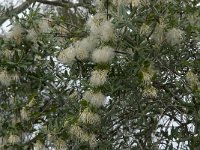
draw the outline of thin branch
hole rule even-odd
[[[20,13],[27,9],[35,0],[28,0],[26,1],[19,6],[11,10],[8,11],[12,12],[8,14],[6,13],[2,14],[0,17],[0,26],[7,20],[10,18],[11,18],[15,15]]]
[[[50,5],[63,7],[67,8],[78,7],[84,7],[89,9],[90,7],[91,9],[91,5],[90,4],[86,4],[82,2],[76,3],[71,2],[67,1],[67,2],[62,1],[58,1],[54,0],[54,1],[41,0],[37,0],[35,1],[43,4],[45,4]]]

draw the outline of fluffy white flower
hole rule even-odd
[[[20,142],[20,137],[16,135],[10,135],[8,139],[8,141],[9,143],[14,144]]]
[[[91,85],[95,86],[99,86],[103,85],[106,81],[107,80],[107,76],[108,70],[94,70],[96,71],[92,71],[91,74],[90,81]]]
[[[98,144],[97,141],[96,136],[94,134],[90,134],[89,137],[89,144],[92,149],[94,149],[97,145]]]
[[[170,30],[169,30],[166,35],[167,42],[171,44],[172,46],[178,44],[180,44],[183,39],[183,34],[184,32],[183,31],[179,29],[174,28]]]
[[[10,34],[9,32],[8,38],[14,38],[12,39],[16,40],[17,43],[20,43],[22,40],[22,36],[23,30],[20,24],[14,24],[12,28]]]
[[[88,134],[82,130],[79,126],[75,125],[73,125],[70,129],[70,133],[81,141],[83,142],[88,141]]]
[[[90,104],[94,106],[99,107],[103,105],[104,105],[105,101],[105,96],[100,92],[95,93],[90,91],[86,91],[83,97],[83,99],[84,99],[90,102]]]
[[[141,2],[141,0],[131,0],[132,5],[135,7],[139,6]]]
[[[37,140],[35,144],[34,143],[35,150],[43,150],[44,146],[44,144],[38,140]]]
[[[149,85],[151,82],[152,75],[147,72],[142,72],[143,77],[143,81],[145,85]]]
[[[186,75],[186,79],[190,86],[194,87],[195,86],[200,86],[200,83],[198,79],[198,76],[191,71],[188,71]]]
[[[2,54],[8,59],[11,59],[13,57],[14,53],[15,52],[7,49],[5,51],[4,50]]]
[[[1,136],[0,139],[0,146],[2,146],[6,145],[8,142],[8,137],[4,136]],[[0,148],[1,148],[2,147],[0,147]]]
[[[86,108],[81,114],[79,118],[80,121],[84,123],[92,124],[97,125],[100,123],[100,116],[97,114],[90,111],[90,110]]]
[[[81,40],[77,45],[79,47],[83,49],[85,49],[90,52],[91,51],[92,51],[96,48],[98,41],[97,37],[95,36],[90,35],[90,36],[87,37]]]
[[[89,51],[86,49],[79,47],[75,49],[77,50],[75,52],[77,53],[75,55],[78,60],[84,60],[88,58],[89,56]]]
[[[90,39],[88,38],[84,38],[83,40],[79,41],[78,40],[75,44],[75,50],[76,54],[75,55],[77,59],[82,60],[87,59],[89,57],[89,53],[92,49],[94,45]]]
[[[44,19],[40,20],[40,21],[38,25],[39,25],[39,30],[44,33],[46,33],[50,31],[50,26],[49,28],[48,20]]]
[[[30,29],[29,31],[28,29],[28,35],[27,33],[26,39],[32,41],[32,42],[36,42],[37,36],[37,34],[34,29]]]
[[[90,17],[87,22],[87,26],[88,26],[92,35],[99,35],[101,33],[101,29],[100,27],[102,23],[102,22],[106,21],[106,14],[102,13],[96,13],[95,15]]]
[[[153,98],[157,97],[157,91],[155,87],[151,86],[150,87],[146,87],[143,92],[143,96]]]
[[[136,7],[140,5],[141,1],[142,0],[121,0],[121,3],[124,3],[125,5],[130,4],[132,4],[132,6]]]
[[[101,26],[101,28],[100,37],[102,41],[107,42],[114,39],[115,36],[113,24],[109,21],[105,21]]]
[[[161,18],[160,23],[157,24],[155,28],[155,30],[151,37],[155,42],[156,44],[160,45],[164,40],[164,31],[165,25],[163,21],[163,18],[162,20]]]
[[[143,24],[140,29],[140,35],[147,35],[149,32],[149,28],[151,27],[147,26],[149,25]]]
[[[55,146],[56,150],[66,150],[66,145],[65,141],[64,141],[61,139],[57,139],[55,143]]]
[[[97,63],[107,63],[111,61],[114,57],[115,54],[113,49],[110,47],[106,46],[101,49],[98,49],[93,52],[92,56],[92,60]]]
[[[76,50],[73,46],[70,46],[70,47],[66,49],[61,52],[60,53],[58,57],[58,59],[64,63],[69,64],[71,64],[74,60],[75,62]]]
[[[3,70],[5,71],[1,71],[0,74],[0,83],[5,86],[9,86],[11,82],[11,81],[15,80],[13,81],[18,81],[19,80],[19,76],[16,74],[9,74],[7,71]]]
[[[23,120],[27,120],[28,118],[28,114],[26,109],[25,108],[24,106],[21,110],[21,117]]]

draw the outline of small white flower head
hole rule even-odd
[[[87,22],[87,26],[88,26],[92,35],[99,35],[101,33],[101,29],[100,27],[102,23],[102,22],[106,21],[106,14],[102,13],[96,13],[95,15],[90,17]]]
[[[73,63],[75,60],[76,53],[76,49],[72,46],[69,47],[61,52],[60,53],[58,57],[58,59],[64,63],[69,64]]]
[[[195,26],[200,27],[200,18],[198,17],[198,13],[193,13],[195,14],[189,14],[187,18],[188,18],[189,23],[193,26]]]
[[[76,47],[83,49],[84,49],[90,52],[94,50],[96,47],[98,42],[98,38],[95,36],[91,35],[85,38],[80,41],[79,40],[76,44]]]
[[[22,39],[22,36],[23,30],[20,24],[18,23],[16,24],[14,24],[9,35],[8,36],[8,37],[13,39],[16,40],[17,43],[21,43]]]
[[[44,145],[41,141],[37,140],[35,144],[34,143],[35,150],[43,150],[44,146]]]
[[[150,27],[144,23],[143,24],[140,29],[140,35],[147,35],[149,33],[149,29]]]
[[[107,78],[108,70],[96,70],[91,72],[90,83],[92,86],[100,86],[104,84],[106,82]]]
[[[33,42],[36,42],[37,36],[37,34],[34,29],[30,29],[29,31],[28,29],[28,35],[27,33],[26,39]]]
[[[97,63],[108,63],[114,58],[115,54],[113,48],[106,46],[100,49],[95,50],[92,55],[92,60]]]
[[[157,97],[157,91],[155,87],[151,86],[150,87],[146,87],[143,92],[143,96],[146,97],[154,98]]]
[[[164,31],[165,25],[163,19],[162,19],[159,21],[161,22],[156,25],[155,30],[151,37],[155,42],[155,43],[159,45],[162,44],[163,40],[164,42]]]
[[[66,150],[66,146],[67,148],[66,143],[66,142],[59,138],[59,140],[58,138],[55,142],[55,146],[56,150]]]
[[[96,107],[99,107],[104,105],[105,101],[105,97],[101,92],[97,92],[95,93],[90,91],[86,91],[83,97],[83,99],[84,99],[90,102],[90,104]]]
[[[24,106],[21,110],[21,117],[23,120],[27,120],[29,117],[28,118],[28,113],[25,107]]]
[[[1,137],[0,138],[0,147],[2,144],[2,146],[7,144],[8,142],[8,137],[4,136],[3,136]]]
[[[47,136],[47,140],[51,142],[55,140],[53,139],[56,139],[55,135],[51,133],[48,133]]]
[[[17,73],[13,73],[12,75],[11,73],[11,80],[16,82],[19,81],[19,75]]]
[[[95,125],[99,125],[100,123],[100,116],[98,114],[91,112],[87,107],[81,114],[79,118],[79,119],[81,122]]]
[[[40,21],[38,25],[39,25],[39,31],[45,33],[49,32],[50,30],[49,24],[47,19],[44,19],[40,20]]]
[[[194,87],[195,86],[200,86],[200,83],[198,79],[198,76],[191,71],[188,71],[186,75],[186,79],[187,81],[190,85],[190,86]]]
[[[90,134],[89,137],[89,142],[90,148],[94,149],[97,145],[98,144],[97,141],[96,136],[94,134]]]
[[[141,0],[131,0],[132,6],[137,7],[141,4]]]
[[[11,59],[14,55],[14,52],[10,50],[6,49],[7,50],[3,51],[2,55],[3,53],[3,57],[4,55],[7,59]]]
[[[78,139],[83,142],[88,141],[88,134],[82,130],[79,126],[75,125],[73,125],[70,129],[70,133]]]
[[[104,21],[106,22],[103,22],[101,26],[101,30],[100,37],[102,41],[107,42],[113,40],[115,36],[113,24],[109,21]]]
[[[10,135],[8,139],[8,142],[12,144],[15,144],[20,142],[20,137],[16,135]]]
[[[95,0],[94,2],[95,4],[96,10],[100,12],[101,11],[104,9],[103,1],[99,0]]]
[[[143,81],[144,85],[150,85],[151,83],[152,74],[150,74],[147,72],[142,72]]]
[[[167,42],[171,44],[172,46],[178,44],[180,44],[182,42],[183,38],[183,34],[184,32],[183,31],[179,29],[174,28],[170,30],[169,30],[166,35]]]
[[[81,40],[83,41],[77,41],[75,44],[75,57],[80,60],[84,60],[88,58],[89,56],[89,50],[87,46],[88,43],[85,43],[88,41],[85,40]]]
[[[9,86],[12,80],[12,77],[7,71],[3,70],[5,71],[1,71],[0,74],[0,83],[5,86]]]

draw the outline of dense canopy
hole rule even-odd
[[[200,5],[198,0],[74,0],[14,0],[10,2],[5,1],[0,4],[0,23],[2,30],[0,37],[0,150],[41,150],[45,149],[54,150],[152,150],[200,150]]]

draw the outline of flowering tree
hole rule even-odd
[[[199,46],[200,40],[200,6],[197,0],[174,0],[98,0],[92,1],[88,0],[75,2],[62,0],[28,0],[16,6],[7,7],[1,6],[0,22],[1,26],[9,18],[11,25],[9,31],[1,34],[0,41],[0,112],[0,149],[35,149],[39,150],[46,149],[66,150],[91,149],[109,150],[116,149],[192,149],[200,149],[200,131],[200,77],[200,50]]]

